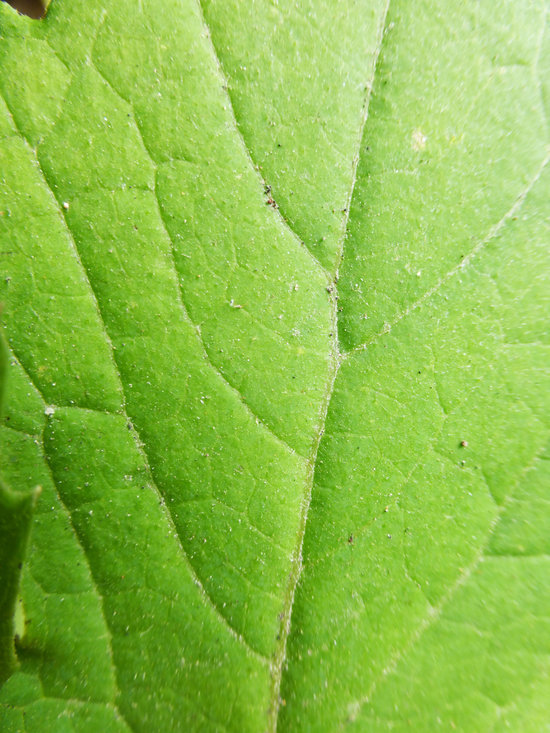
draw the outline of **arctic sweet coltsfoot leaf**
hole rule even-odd
[[[17,646],[19,666],[0,689],[0,728],[10,733],[127,731],[543,730],[550,719],[549,411],[548,260],[550,176],[547,115],[550,56],[546,2],[471,2],[442,6],[393,0],[277,2],[53,0],[44,20],[31,22],[0,3],[0,230],[3,272],[0,294],[10,349],[10,380],[2,427],[2,477],[15,489],[42,486],[20,587],[26,628]]]

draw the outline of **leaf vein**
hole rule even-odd
[[[46,442],[44,438],[44,434],[47,424],[45,420],[40,436],[31,436],[39,438],[41,451],[44,458],[44,464],[52,483],[55,488],[58,499],[70,524],[72,532],[76,541],[82,550],[92,587],[100,603],[101,613],[102,619],[105,625],[105,638],[107,642],[111,670],[113,675],[113,679],[117,696],[121,696],[121,691],[117,681],[117,668],[115,664],[112,643],[112,635],[105,610],[104,605],[104,597],[99,588],[95,579],[86,549],[74,524],[71,513],[63,499],[56,483],[51,464],[51,459],[46,447]],[[32,385],[41,393],[34,383],[24,365],[17,359],[18,363]],[[131,732],[132,728],[116,704],[113,699],[112,704],[127,725]]]
[[[241,145],[250,163],[258,178],[262,191],[266,190],[267,182],[260,173],[259,167],[254,160],[251,150],[247,144],[242,132],[235,110],[232,97],[229,90],[230,89],[220,56],[214,44],[211,32],[205,16],[202,0],[196,0],[196,2],[203,26],[204,26],[211,50],[223,88],[226,92],[227,101]],[[307,254],[317,269],[324,273],[330,283],[332,279],[332,275],[317,258],[301,238],[290,222],[281,210],[279,205],[275,210],[283,227],[290,233],[293,238]]]
[[[357,177],[357,173],[361,149],[365,133],[371,99],[380,56],[386,31],[386,22],[388,15],[391,0],[386,0],[385,8],[382,14],[379,29],[377,47],[373,56],[372,66],[370,72],[372,80],[367,86],[362,111],[361,121],[356,142],[356,151],[352,161],[352,171],[347,201],[342,220],[342,224],[336,270],[336,280],[337,278],[339,269],[343,259],[345,242],[349,220],[351,205]]]
[[[337,306],[338,300],[336,283],[338,279],[338,270],[343,254],[350,204],[354,189],[360,148],[365,129],[373,82],[368,85],[363,110],[363,116],[357,143],[357,150],[352,163],[352,173],[347,210],[344,217],[339,247],[338,261],[332,287],[334,291],[332,319],[334,338],[331,355],[332,371],[327,382],[326,394],[320,408],[319,428],[317,438],[312,448],[305,485],[298,535],[292,563],[292,567],[283,616],[280,646],[275,659],[275,671],[273,678],[271,709],[271,730],[276,732],[280,705],[280,690],[286,657],[287,643],[290,632],[295,593],[303,568],[303,548],[309,508],[313,491],[316,461],[336,380],[340,367],[343,362],[338,339],[338,313]],[[378,60],[382,46],[390,0],[387,0],[386,7],[380,22],[378,44],[373,60],[372,75],[374,80]]]
[[[357,712],[370,702],[380,682],[395,671],[399,663],[419,641],[426,631],[437,622],[446,607],[462,586],[468,582],[477,568],[486,557],[493,557],[487,554],[488,545],[502,517],[507,506],[513,498],[515,490],[521,480],[534,465],[539,458],[539,450],[523,470],[503,503],[497,507],[495,516],[489,527],[485,542],[474,559],[449,589],[439,603],[431,608],[429,613],[418,626],[404,646],[392,658],[377,679],[373,681],[366,695],[352,704],[357,707]]]
[[[174,273],[178,291],[178,298],[184,318],[192,327],[201,348],[205,360],[217,376],[230,391],[237,396],[246,410],[256,423],[261,427],[287,451],[296,453],[295,449],[291,446],[280,436],[258,415],[253,410],[243,395],[221,372],[210,357],[199,326],[191,319],[187,305],[184,299],[181,281],[181,274],[176,264],[174,241],[168,229],[161,204],[157,185],[158,165],[145,141],[141,128],[137,120],[132,103],[123,96],[112,84],[93,60],[93,49],[89,59],[90,64],[112,91],[117,96],[132,109],[134,123],[142,144],[155,170],[155,181],[154,192],[158,216],[165,234],[170,245],[170,263]]]
[[[145,444],[141,438],[127,412],[124,386],[115,356],[115,352],[88,272],[83,263],[74,237],[62,208],[40,162],[38,155],[19,128],[12,114],[13,121],[18,130],[21,137],[32,152],[41,176],[51,195],[57,210],[64,223],[75,258],[81,269],[89,289],[89,293],[95,306],[100,324],[109,347],[109,352],[115,373],[119,382],[123,401],[124,416],[132,426],[132,432],[152,485],[160,500],[165,516],[171,527],[177,540],[183,558],[193,581],[203,601],[206,605],[212,609],[228,633],[245,647],[249,653],[264,662],[269,661],[265,656],[251,646],[244,636],[234,629],[208,593],[197,573],[182,543],[181,537],[177,529],[170,509],[164,500],[164,495],[155,481]],[[22,367],[29,378],[28,371],[20,361]],[[31,380],[38,392],[42,393]]]
[[[365,350],[409,315],[420,307],[428,300],[437,293],[456,275],[467,268],[474,258],[496,237],[509,221],[520,210],[528,195],[540,178],[550,159],[550,151],[544,158],[527,184],[518,195],[511,206],[495,225],[491,227],[485,238],[478,242],[468,254],[456,265],[449,270],[430,288],[426,291],[412,304],[395,317],[390,323],[385,325],[382,329],[365,342],[343,353],[344,360],[357,353]]]

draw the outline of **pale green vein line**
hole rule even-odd
[[[303,568],[303,559],[302,552],[309,508],[311,500],[317,454],[323,433],[329,406],[339,366],[336,320],[336,309],[333,308],[333,331],[334,335],[331,358],[332,362],[324,398],[320,407],[319,422],[320,426],[308,460],[304,491],[301,508],[300,520],[296,543],[291,562],[291,570],[284,605],[281,625],[280,640],[274,657],[272,681],[271,705],[268,730],[276,732],[280,702],[280,690],[286,654],[287,642],[290,631],[292,613],[296,588]]]
[[[22,435],[34,439],[40,439],[40,433],[30,433],[22,429],[13,426],[9,424],[4,421],[0,426],[1,429],[5,429],[17,434]]]
[[[371,701],[380,683],[395,671],[399,663],[419,641],[426,631],[439,620],[445,608],[456,594],[470,579],[485,557],[494,557],[487,554],[487,548],[507,506],[512,500],[516,489],[520,482],[536,463],[539,458],[540,450],[533,457],[529,464],[525,467],[509,492],[504,502],[498,507],[494,518],[489,528],[485,542],[474,559],[450,588],[438,604],[430,609],[428,614],[415,630],[404,647],[393,656],[378,678],[374,680],[366,694],[359,700],[352,704],[357,713]],[[345,723],[340,726],[341,730]]]
[[[356,182],[358,165],[369,112],[370,102],[375,81],[378,63],[386,30],[386,20],[389,12],[390,0],[386,0],[385,8],[382,14],[378,32],[378,37],[376,51],[373,57],[370,72],[371,81],[367,86],[365,97],[362,109],[361,121],[356,142],[356,151],[352,163],[352,171],[347,202],[344,215],[342,221],[336,268],[336,281],[338,278],[338,274],[344,255],[344,248],[348,225],[352,200]]]
[[[484,557],[492,559],[523,559],[530,560],[535,558],[538,559],[550,560],[550,553],[541,552],[529,553],[524,552],[512,553],[504,553],[499,552],[495,553],[487,553]]]
[[[228,108],[230,110],[235,129],[237,133],[243,150],[252,168],[255,172],[262,190],[265,191],[267,183],[261,174],[258,167],[254,161],[252,153],[245,140],[236,116],[227,78],[220,56],[214,44],[208,23],[207,23],[202,3],[202,0],[196,0],[197,9],[206,33],[222,87],[225,91]],[[315,256],[302,240],[282,212],[278,206],[275,210],[283,227],[299,245],[300,249],[304,250],[310,258],[316,269],[320,270],[326,277],[329,284],[332,280],[332,275]]]
[[[331,366],[324,399],[321,403],[317,438],[312,447],[305,484],[299,528],[295,550],[293,554],[291,571],[281,627],[280,642],[275,656],[269,727],[272,732],[276,731],[280,706],[280,691],[287,651],[287,644],[290,633],[295,594],[304,565],[303,560],[303,548],[309,509],[312,497],[317,457],[336,380],[342,361],[338,338],[338,313],[337,306],[338,300],[336,283],[338,278],[338,270],[343,254],[350,204],[355,186],[359,152],[366,125],[370,97],[373,85],[372,81],[368,86],[357,143],[357,151],[353,161],[347,210],[343,220],[343,229],[340,240],[338,261],[334,280],[331,286],[333,291],[332,306],[332,331],[334,335],[331,347]],[[387,15],[389,8],[390,0],[388,0],[379,27],[378,43],[371,70],[373,81],[383,41]]]
[[[541,28],[535,51],[533,65],[533,75],[539,97],[542,115],[547,128],[548,128],[548,121],[546,112],[546,108],[539,69],[540,60],[545,34],[547,31],[547,19],[548,11],[546,1],[543,5],[541,23],[540,22]]]
[[[305,458],[280,436],[263,420],[254,412],[244,397],[237,388],[233,386],[212,361],[210,357],[199,326],[193,322],[183,298],[182,278],[176,264],[174,242],[168,230],[162,211],[156,185],[155,188],[155,196],[157,203],[159,216],[166,234],[170,243],[170,251],[171,261],[175,274],[179,296],[180,305],[188,322],[192,325],[194,331],[199,341],[204,358],[218,377],[231,392],[236,395],[250,416],[254,419],[255,423],[268,433],[273,439],[287,451]]]
[[[93,301],[107,342],[110,348],[110,355],[116,375],[120,385],[124,408],[123,414],[132,427],[132,431],[139,451],[149,476],[151,484],[157,494],[166,519],[176,538],[183,558],[192,580],[205,604],[213,610],[215,615],[229,634],[244,646],[247,651],[264,663],[270,660],[252,647],[244,637],[235,629],[231,625],[206,590],[185,550],[171,512],[164,499],[164,495],[154,479],[148,454],[145,445],[127,413],[125,391],[116,359],[115,352],[104,321],[96,294],[93,288],[89,274],[83,263],[73,235],[62,209],[39,161],[37,153],[17,126],[16,120],[11,114],[13,121],[18,130],[21,137],[32,153],[41,176],[51,195],[57,210],[64,223],[75,258],[81,269]],[[29,372],[21,365],[36,390],[42,394],[30,377]]]
[[[44,459],[44,463],[59,501],[68,520],[73,534],[77,543],[81,549],[87,567],[91,585],[100,603],[101,613],[105,628],[105,637],[107,642],[110,665],[117,696],[122,696],[121,690],[118,684],[118,679],[117,668],[115,663],[112,642],[112,634],[104,606],[104,597],[98,586],[93,573],[86,549],[78,532],[73,522],[72,514],[65,503],[58,489],[54,476],[51,464],[51,459],[46,447],[44,435],[47,424],[46,419],[41,432],[38,436],[28,436],[40,440],[40,449]],[[41,395],[41,393],[29,374],[25,367],[13,352],[13,357],[17,362],[31,384]],[[116,704],[116,700],[112,700],[112,704],[131,732],[132,728]],[[97,701],[97,704],[102,704]]]
[[[550,151],[545,157],[528,183],[518,195],[512,205],[496,224],[491,228],[485,238],[480,241],[460,262],[448,271],[429,289],[412,304],[399,314],[388,324],[366,342],[357,346],[343,354],[343,360],[357,353],[365,350],[382,336],[387,333],[401,321],[417,309],[438,292],[456,275],[467,268],[472,261],[500,232],[522,207],[528,195],[539,180],[545,168],[550,161]]]
[[[71,697],[65,698],[49,694],[44,692],[42,685],[41,686],[41,691],[43,699],[47,699],[81,707],[103,707],[111,710],[120,716],[120,712],[114,704],[110,703],[98,703],[94,701]],[[28,704],[20,705],[9,703],[9,707],[15,709],[24,710],[28,710]],[[122,722],[126,724],[126,720]],[[32,705],[33,701],[29,704]],[[34,702],[39,702],[38,700]]]
[[[9,335],[7,335],[9,346],[11,352],[10,357],[12,361],[19,365],[19,366],[24,373],[30,384],[40,397],[45,405],[49,405],[49,401],[45,397],[43,393],[37,385],[33,379],[29,371],[25,366],[22,361],[19,357],[13,345],[9,339]],[[38,437],[40,437],[40,433],[37,433]]]
[[[56,197],[38,157],[37,149],[33,148],[29,141],[19,128],[16,119],[8,105],[7,101],[4,99],[6,106],[9,110],[14,124],[21,138],[31,154],[39,174],[50,194],[55,206],[56,211],[62,222],[68,236],[67,238],[76,260],[82,272],[90,294],[96,312],[100,322],[105,339],[109,348],[109,357],[119,384],[120,393],[123,394],[123,388],[118,369],[114,356],[114,348],[102,317],[97,298],[89,280],[78,251],[74,238],[65,218],[62,207]],[[47,404],[48,401],[33,381],[33,385],[42,396]]]
[[[299,455],[295,449],[280,436],[261,418],[257,415],[237,388],[232,385],[213,362],[210,357],[199,326],[191,318],[183,295],[182,278],[176,264],[175,253],[175,245],[166,223],[157,189],[158,165],[145,141],[141,128],[138,123],[132,103],[124,97],[120,93],[105,76],[93,59],[93,49],[89,63],[112,91],[116,95],[132,109],[134,123],[144,149],[150,159],[155,171],[155,183],[153,191],[157,207],[157,213],[164,232],[170,245],[170,263],[175,275],[175,280],[178,293],[178,299],[184,318],[191,326],[197,338],[205,360],[227,389],[237,397],[255,423],[268,433],[286,451]]]

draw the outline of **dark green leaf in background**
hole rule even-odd
[[[0,476],[0,576],[1,580],[0,591],[0,685],[16,669],[17,663],[14,644],[16,635],[21,634],[24,628],[24,621],[18,596],[22,565],[25,556],[34,505],[39,494],[39,489],[25,493],[13,492],[4,482]],[[0,332],[0,408],[2,404],[6,378],[6,368],[7,356],[5,343]]]

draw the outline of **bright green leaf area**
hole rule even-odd
[[[546,0],[444,2],[291,0],[53,0],[44,20],[31,22],[0,2],[0,298],[10,352],[8,386],[1,427],[1,477],[15,492],[41,485],[20,585],[25,628],[16,641],[17,662],[1,655],[0,711],[1,733],[201,731],[549,731],[550,709],[550,211],[550,43]],[[17,533],[18,513],[1,501],[0,583],[12,588],[8,611],[0,604],[0,655],[12,646],[19,545],[3,560],[8,529]]]

